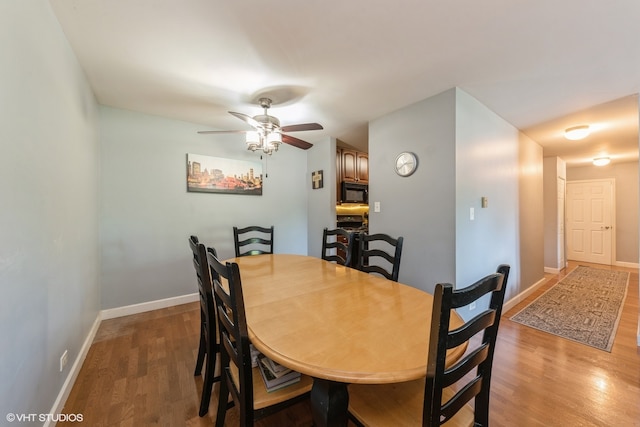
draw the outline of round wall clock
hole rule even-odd
[[[397,174],[403,177],[407,177],[413,174],[416,169],[418,164],[418,160],[415,154],[411,152],[402,152],[396,157],[395,166],[395,170]]]

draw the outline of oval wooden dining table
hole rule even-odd
[[[427,354],[431,321],[433,297],[425,291],[310,256],[275,254],[239,257],[227,260],[239,264],[250,340],[258,350],[278,363],[315,378],[310,398],[315,426],[346,426],[348,418],[348,383],[380,384],[408,381],[425,376],[427,368]],[[465,347],[451,350],[447,362],[452,363],[463,355]],[[462,325],[462,319],[455,313],[451,327]]]

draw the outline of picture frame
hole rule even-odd
[[[323,170],[318,170],[311,173],[311,179],[312,189],[319,189],[323,188]]]
[[[263,181],[262,163],[258,161],[237,160],[190,153],[187,153],[187,192],[196,192],[246,195],[262,195]]]

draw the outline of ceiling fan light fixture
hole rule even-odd
[[[597,158],[594,158],[593,161],[593,165],[598,166],[604,166],[609,164],[610,162],[610,158],[608,157],[601,157]]]
[[[252,131],[248,131],[247,133],[246,131],[246,139],[247,149],[252,151],[256,151],[262,144],[261,143],[261,138],[259,132]]]
[[[282,141],[282,137],[280,132],[272,132],[268,134],[267,135],[267,144],[280,144]]]
[[[590,130],[588,125],[579,125],[581,126],[576,126],[565,129],[565,138],[571,140],[580,140],[586,138],[590,134]]]
[[[315,123],[307,123],[295,124],[281,127],[279,119],[268,114],[268,109],[271,105],[272,101],[268,98],[260,98],[259,103],[264,110],[264,114],[251,117],[243,113],[228,111],[231,115],[247,123],[255,129],[254,131],[233,131],[217,130],[197,131],[201,134],[234,133],[244,133],[247,149],[254,152],[260,150],[267,154],[271,155],[274,151],[278,151],[280,144],[284,143],[305,150],[311,148],[313,144],[298,138],[288,135],[289,132],[319,130],[323,129],[322,125]]]
[[[262,149],[269,154],[274,151],[278,151],[279,146],[282,142],[282,136],[280,132],[269,132],[266,137],[266,142],[265,147]]]

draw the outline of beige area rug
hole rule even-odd
[[[511,317],[513,321],[568,339],[610,352],[612,347],[627,290],[629,276],[628,272],[604,270],[585,266],[578,267],[538,298],[516,314]]]

